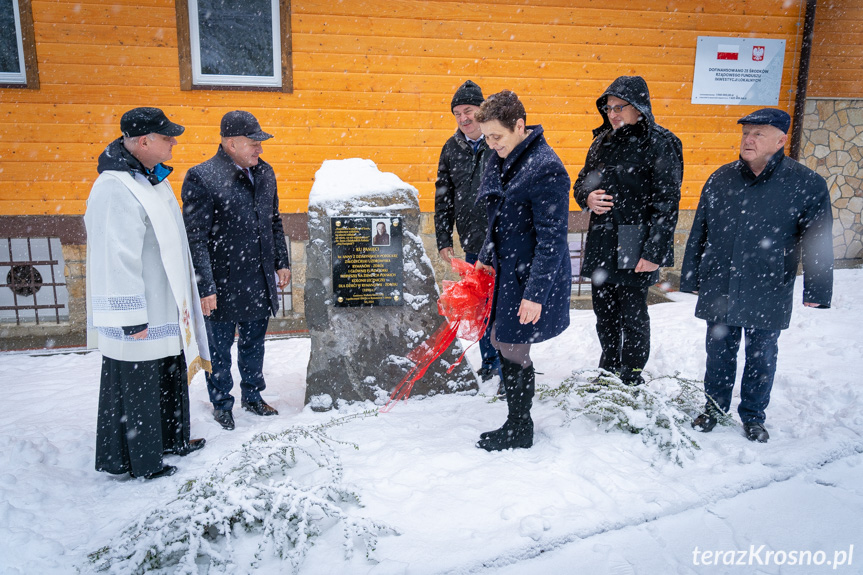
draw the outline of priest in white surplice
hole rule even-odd
[[[172,122],[158,108],[136,108],[123,114],[120,125],[123,136],[112,142],[99,157],[98,177],[91,191],[86,208],[88,345],[99,348],[103,356],[97,428],[96,470],[117,474],[129,473],[134,477],[155,478],[174,474],[176,467],[163,463],[163,454],[185,455],[204,447],[205,439],[190,439],[188,383],[200,369],[210,370],[206,331],[182,216],[167,177],[173,169],[161,163],[172,158],[172,148],[185,128]]]

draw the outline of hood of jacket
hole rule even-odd
[[[147,168],[124,147],[122,136],[109,144],[98,158],[97,170],[100,175],[105,171],[116,171],[132,173],[136,172],[145,176],[152,185],[156,185],[162,181],[173,171],[172,167],[160,163],[151,170]]]
[[[641,76],[621,76],[616,79],[596,101],[597,108],[603,119],[603,124],[592,131],[595,137],[606,130],[613,128],[607,115],[601,108],[606,105],[609,95],[622,99],[634,106],[640,113],[642,117],[642,122],[646,122],[649,126],[655,124],[655,120],[652,111],[648,87],[646,82]]]

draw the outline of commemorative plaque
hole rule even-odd
[[[331,217],[333,257],[333,286],[334,306],[339,307],[370,306],[397,306],[404,305],[403,261],[402,242],[403,223],[401,217]]]

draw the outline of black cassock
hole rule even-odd
[[[182,354],[150,361],[122,361],[103,357],[97,424],[96,459],[96,470],[116,474],[129,473],[139,477],[159,471],[163,468],[162,456],[165,451],[184,453],[188,448],[190,433],[189,401],[186,363]]]

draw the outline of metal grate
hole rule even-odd
[[[68,294],[64,274],[65,264],[63,260],[61,244],[59,238],[0,238],[0,322],[13,322],[19,325],[23,323],[60,323],[68,320]]]
[[[291,280],[287,286],[283,289],[276,288],[280,304],[277,316],[284,318],[293,316],[292,297],[293,273],[291,279]],[[286,236],[286,242],[288,249],[288,253],[290,258],[290,241]]]
[[[288,317],[292,315],[292,290],[293,276],[290,283],[283,289],[277,289],[277,293],[280,301],[280,305],[277,317]]]
[[[589,278],[580,277],[581,268],[583,260],[583,249],[585,245],[586,235],[586,230],[581,232],[571,233],[568,235],[568,239],[572,272],[572,294],[578,296],[590,293],[591,289],[591,282]]]

